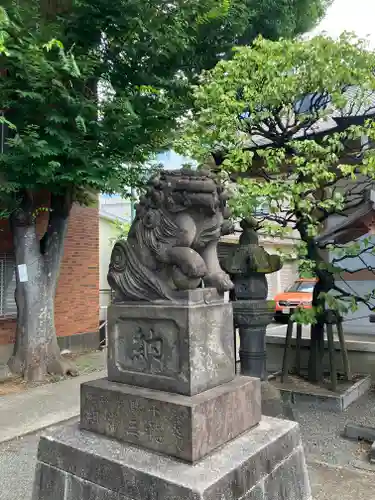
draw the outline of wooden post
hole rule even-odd
[[[351,381],[352,379],[349,360],[343,330],[342,321],[340,317],[337,322],[337,328],[338,336],[340,344],[341,353],[343,364],[344,374],[347,381]]]
[[[291,346],[292,337],[293,329],[293,320],[290,318],[288,322],[285,344],[283,360],[281,379],[281,382],[284,382],[285,378],[288,376],[289,366],[289,353]]]
[[[301,374],[301,353],[302,333],[302,326],[301,324],[297,324],[296,343],[296,356],[295,360],[296,372],[299,377]]]
[[[336,366],[335,353],[333,333],[333,327],[331,322],[327,323],[327,335],[328,347],[330,363],[330,372],[331,378],[332,390],[335,391],[337,390],[337,373]]]

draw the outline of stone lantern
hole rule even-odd
[[[274,301],[267,300],[268,291],[267,274],[278,271],[282,266],[279,256],[268,254],[259,244],[259,240],[256,230],[257,224],[254,218],[242,219],[241,226],[243,231],[237,244],[222,261],[222,266],[230,276],[234,284],[233,302],[234,320],[235,326],[239,329],[240,343],[240,356],[241,374],[260,378],[262,381],[267,379],[266,356],[266,327],[272,320],[275,308]]]

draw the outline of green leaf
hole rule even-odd
[[[84,118],[80,115],[78,115],[75,119],[76,124],[77,128],[82,134],[86,134],[87,130]]]
[[[54,48],[58,48],[59,50],[63,50],[64,48],[64,47],[61,41],[54,38],[41,46],[48,52],[49,52]]]

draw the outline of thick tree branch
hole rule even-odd
[[[62,194],[51,194],[51,198],[49,216],[48,224],[47,229],[45,233],[40,241],[41,252],[43,255],[47,254],[53,237],[56,232],[60,229],[61,224],[63,224],[65,219],[69,217],[73,202],[72,194],[72,190],[67,190]]]
[[[61,260],[63,255],[63,249],[70,211],[73,203],[72,191],[68,189],[65,193],[56,195],[57,194],[51,194],[51,200],[48,227],[43,237],[40,242],[40,249],[43,256],[51,284],[55,288],[57,284],[57,278],[59,273]]]
[[[30,226],[35,224],[35,218],[33,213],[34,205],[34,199],[32,191],[25,189],[16,194],[20,199],[19,205],[16,209],[12,211],[10,218],[10,223],[12,229],[15,226]]]

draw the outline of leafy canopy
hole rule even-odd
[[[7,200],[23,189],[57,191],[90,187],[96,190],[113,191],[124,185],[142,184],[144,171],[141,167],[151,155],[169,147],[177,118],[185,113],[191,104],[190,84],[196,82],[202,69],[211,67],[239,41],[251,39],[260,28],[268,36],[292,35],[315,23],[324,10],[325,2],[316,0],[307,9],[305,0],[294,0],[293,5],[289,2],[258,2],[255,10],[251,0],[172,0],[166,3],[161,0],[112,0],[76,0],[64,2],[20,1],[5,0],[0,10],[0,51],[2,76],[0,80],[1,107],[6,115],[2,119],[10,128],[6,150],[0,157],[1,197]],[[97,100],[98,87],[102,99]],[[124,162],[132,167],[124,168]]]
[[[192,55],[196,36],[211,19],[224,19],[228,14],[228,2],[209,0],[203,2],[192,2],[177,9],[179,2],[147,2],[141,5],[137,2],[74,2],[71,10],[51,20],[46,12],[41,16],[38,1],[27,7],[10,3],[6,11],[2,6],[0,13],[0,50],[2,74],[0,81],[1,106],[5,114],[1,119],[10,129],[5,150],[0,159],[0,172],[3,180],[1,188],[2,194],[13,194],[25,189],[32,190],[47,189],[53,192],[69,189],[92,187],[96,190],[113,191],[124,185],[136,185],[140,180],[141,166],[152,154],[165,146],[175,119],[186,104],[189,80],[187,76],[177,74]],[[191,60],[189,70],[196,66],[200,70],[200,61]],[[125,168],[123,162],[133,166]],[[98,88],[101,99],[97,99]]]
[[[245,217],[255,213],[259,200],[267,200],[269,213],[262,218],[263,228],[272,234],[298,230],[302,240],[299,250],[305,273],[342,275],[345,268],[336,264],[345,260],[341,254],[356,255],[353,245],[325,245],[336,256],[329,265],[322,256],[319,236],[328,217],[334,214],[344,216],[363,203],[365,190],[372,186],[375,177],[374,122],[370,119],[375,113],[375,54],[367,49],[366,43],[344,33],[338,41],[320,36],[307,41],[293,40],[268,41],[259,37],[251,47],[236,48],[232,61],[220,61],[215,68],[202,74],[200,84],[194,90],[195,110],[183,122],[176,149],[202,162],[213,154],[219,173],[229,182],[235,181],[232,207],[236,216]],[[339,308],[355,307],[356,300],[368,302],[374,296],[354,300],[351,295],[334,285],[334,289],[340,300],[330,298],[330,305]],[[366,240],[367,250],[374,251],[371,243]],[[342,252],[338,258],[336,251]]]
[[[286,38],[293,38],[297,35],[307,33],[323,17],[326,10],[333,0],[265,0],[263,1],[252,2],[248,11],[249,19],[248,27],[241,39],[241,43],[245,45],[250,43],[260,34],[265,38],[272,40],[277,40],[281,37]]]

